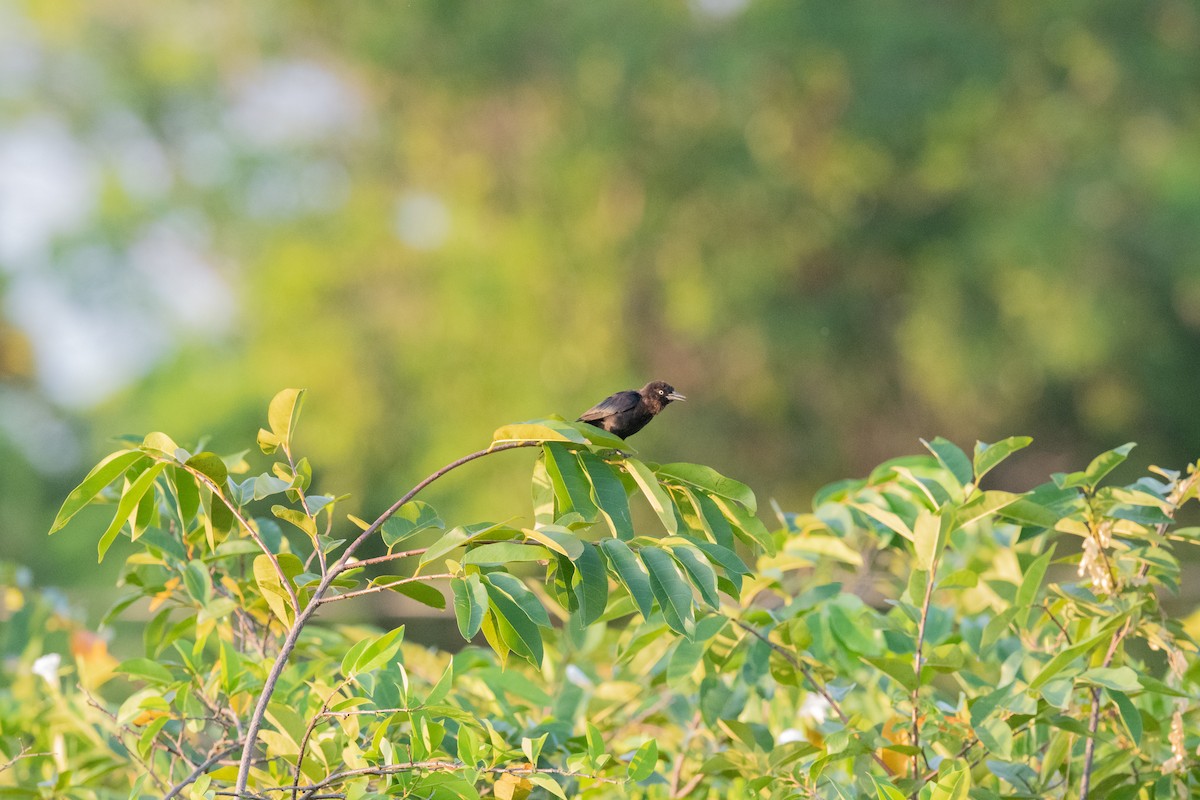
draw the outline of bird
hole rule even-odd
[[[611,395],[581,415],[576,421],[587,423],[625,439],[641,430],[647,424],[672,401],[683,401],[687,399],[669,384],[663,381],[652,381],[639,390],[626,390]]]

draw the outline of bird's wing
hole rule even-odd
[[[578,421],[588,422],[624,412],[634,408],[641,399],[638,392],[630,390],[613,394],[579,416]]]

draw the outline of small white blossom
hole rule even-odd
[[[581,688],[588,689],[594,688],[594,683],[586,674],[583,670],[574,664],[569,664],[565,670],[565,677],[571,683]]]
[[[776,745],[782,745],[795,742],[805,741],[805,736],[803,732],[794,728],[788,728],[780,732],[776,740]]]
[[[1081,577],[1085,575],[1089,577],[1095,590],[1100,593],[1110,594],[1113,589],[1112,579],[1104,562],[1101,546],[1094,537],[1089,536],[1083,541],[1082,556],[1079,566],[1078,573]]]
[[[817,724],[822,724],[828,719],[831,708],[829,701],[822,695],[815,693],[809,693],[805,697],[797,713],[801,719],[811,720]]]
[[[38,657],[33,664],[31,670],[34,674],[41,677],[53,688],[59,688],[59,679],[58,674],[62,661],[61,656],[57,653],[51,653]]]

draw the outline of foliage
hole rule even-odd
[[[822,798],[1187,797],[1200,785],[1197,645],[1186,625],[1164,613],[1159,595],[1179,587],[1175,545],[1195,542],[1197,530],[1176,524],[1178,510],[1196,497],[1198,473],[1160,470],[1122,487],[1105,481],[1132,448],[1126,444],[1023,494],[980,488],[987,472],[1031,441],[1017,436],[966,453],[940,437],[926,443],[930,455],[889,460],[864,479],[834,483],[817,494],[810,514],[780,514],[782,529],[768,533],[749,488],[702,465],[646,463],[602,431],[552,418],[500,428],[489,447],[453,462],[415,486],[372,523],[334,515],[343,498],[312,491],[312,466],[292,448],[303,393],[287,389],[272,401],[258,447],[275,458],[268,471],[248,475],[248,457],[180,448],[164,434],[152,434],[101,461],[62,505],[55,531],[92,501],[116,504],[114,520],[98,537],[99,556],[124,548],[123,596],[106,618],[148,606],[143,653],[100,673],[77,656],[79,689],[33,677],[32,664],[57,644],[33,635],[5,689],[0,795],[19,797],[266,797],[720,797]],[[414,495],[455,468],[499,451],[527,447],[541,451],[532,475],[533,526],[479,522],[449,527],[441,513]],[[381,633],[315,621],[323,606],[392,590],[450,613],[463,637],[487,642],[450,655],[405,643],[403,627]],[[52,618],[33,597],[8,623],[35,631]],[[377,536],[387,553],[358,560],[358,547]]]

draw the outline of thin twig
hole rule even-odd
[[[240,743],[235,742],[220,746],[212,752],[209,758],[197,765],[193,771],[183,780],[172,787],[168,793],[164,795],[163,800],[171,800],[179,795],[186,787],[194,782],[214,764],[226,755],[235,751],[240,747]]]
[[[29,758],[50,756],[54,754],[47,752],[30,752],[31,745],[22,745],[20,751],[12,758],[0,766],[0,773],[10,769],[19,761],[23,759]]]
[[[309,742],[319,721],[328,711],[329,706],[333,699],[348,685],[355,679],[353,673],[344,678],[328,695],[323,702],[320,711],[312,717],[301,740],[295,767],[293,773],[293,784],[299,784],[303,763]],[[296,800],[298,789],[293,794],[293,800]]]
[[[239,509],[232,501],[226,498],[221,488],[207,475],[194,467],[184,464],[180,467],[187,471],[197,480],[205,484],[212,492],[215,497],[219,498],[259,548],[268,558],[287,593],[294,609],[298,611],[300,607],[299,599],[291,582],[282,567],[275,553],[269,548]]]
[[[421,575],[398,579],[394,581],[342,594],[325,596],[316,602],[321,604],[349,599],[369,594],[376,593],[399,586],[415,582],[436,579],[449,579],[456,576],[448,573]]]
[[[294,487],[299,497],[301,506],[306,516],[313,521],[314,531],[316,530],[316,517],[310,510],[304,488]],[[320,545],[318,537],[314,536],[313,551],[317,556],[320,566],[321,574],[325,573],[327,566],[326,554]],[[297,477],[296,466],[288,445],[285,440],[281,446],[293,476],[293,480]],[[332,511],[329,516],[332,522]]]
[[[1045,612],[1047,616],[1059,629],[1063,635],[1068,646],[1073,645],[1072,637],[1067,629],[1057,618],[1050,609],[1047,603],[1043,601],[1040,605],[1041,609]]]

